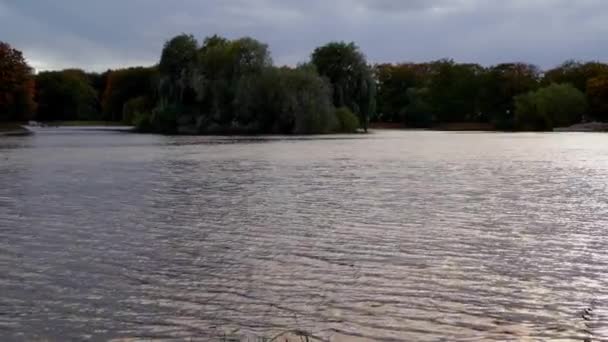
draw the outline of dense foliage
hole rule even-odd
[[[200,45],[191,35],[180,35],[170,40],[165,44],[159,65],[158,100],[154,109],[135,116],[138,129],[145,131],[161,131],[167,133],[204,133],[209,134],[238,133],[324,133],[347,130],[353,132],[352,121],[345,126],[338,122],[332,100],[332,88],[330,83],[318,74],[316,68],[310,64],[294,68],[273,66],[268,47],[264,44],[251,38],[231,40],[216,36],[209,37]]]
[[[332,42],[313,50],[309,62],[296,67],[277,67],[273,65],[268,46],[252,38],[228,39],[213,35],[200,42],[192,35],[182,34],[166,41],[157,66],[109,70],[103,73],[89,73],[79,70],[44,72],[34,75],[21,53],[4,43],[0,43],[0,120],[96,120],[119,121],[135,125],[142,131],[169,133],[208,134],[243,133],[309,133],[354,132],[361,128],[367,129],[369,122],[386,122],[419,128],[465,124],[478,124],[508,130],[545,130],[589,120],[608,121],[608,65],[604,63],[568,61],[557,67],[543,72],[537,66],[521,63],[506,63],[488,67],[445,60],[421,63],[381,64],[370,66],[362,52],[354,43]]]
[[[518,95],[515,99],[515,113],[517,122],[521,129],[528,130],[546,130],[555,127],[563,127],[572,125],[581,122],[582,116],[586,109],[587,103],[585,96],[580,90],[569,84],[552,84],[544,88],[526,94]]]
[[[26,62],[21,52],[13,48],[6,43],[0,41],[0,120],[25,120],[30,118],[33,114],[35,109],[34,96],[34,89],[35,85],[33,77],[33,71]]]
[[[486,68],[476,64],[459,64],[449,60],[440,60],[436,62],[416,64],[381,64],[375,66],[375,75],[378,85],[378,115],[374,120],[390,122],[401,122],[410,127],[429,127],[436,124],[466,122],[492,123],[499,127],[507,128],[513,125],[513,100],[516,95],[536,89],[539,85],[540,73],[535,66],[523,64],[502,64]]]
[[[125,104],[131,99],[142,96],[153,96],[154,92],[153,85],[157,79],[157,69],[153,67],[152,68],[139,67],[135,68],[131,68],[115,70],[109,72],[102,98],[103,119],[110,121],[119,121],[123,120],[123,112]]]
[[[586,89],[590,107],[589,112],[590,116],[601,121],[608,121],[608,73],[589,79],[587,83]]]
[[[98,96],[96,91],[90,83],[86,74],[80,70],[65,70],[63,71],[43,72],[37,75],[36,80],[36,101],[38,105],[37,119],[42,121],[63,120],[100,120],[98,109]]]
[[[354,43],[333,42],[314,50],[312,57],[312,61],[321,75],[328,78],[331,82],[333,93],[333,102],[336,107],[347,107],[354,113],[358,115],[364,129],[367,130],[367,126],[369,119],[375,111],[376,107],[376,84],[365,58]]]

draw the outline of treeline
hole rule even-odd
[[[294,67],[274,67],[267,45],[250,38],[230,40],[217,36],[208,37],[200,45],[192,35],[180,35],[165,43],[159,63],[155,66],[112,70],[99,74],[75,69],[45,72],[34,75],[19,53],[10,64],[21,65],[19,84],[30,85],[26,92],[32,105],[27,108],[14,100],[0,108],[3,120],[92,120],[119,121],[136,126],[140,131],[149,132],[198,134],[241,133],[311,133],[354,132],[360,128],[366,129],[369,118],[374,111],[375,87],[372,72],[363,55],[354,44],[332,43],[315,50],[311,62]],[[0,92],[20,94],[25,92],[25,87],[15,86]]]
[[[571,61],[544,72],[534,65],[517,63],[485,67],[475,64],[460,64],[450,60],[442,60],[428,63],[379,64],[371,66],[354,43],[332,42],[314,50],[309,61],[296,67],[274,67],[267,45],[250,38],[231,40],[216,35],[199,42],[191,35],[182,34],[166,42],[157,65],[92,73],[75,69],[45,72],[35,75],[20,52],[0,42],[0,120],[20,121],[33,119],[41,121],[90,120],[117,121],[135,125],[142,131],[152,132],[202,134],[231,133],[310,133],[353,132],[360,128],[366,129],[369,122],[387,122],[422,128],[454,123],[479,123],[506,130],[548,130],[589,120],[608,121],[608,65],[597,62],[584,63]]]
[[[374,66],[374,74],[378,87],[378,113],[374,120],[384,122],[401,122],[410,127],[429,127],[445,123],[489,123],[498,129],[545,130],[574,124],[586,120],[608,121],[608,65],[596,62],[585,63],[570,61],[543,73],[537,66],[522,63],[504,64],[488,67],[472,64],[459,64],[449,60],[442,60],[430,63],[381,64]]]
[[[70,69],[59,71],[47,71],[34,74],[33,70],[26,62],[21,52],[11,47],[7,43],[0,42],[0,121],[25,121],[29,120],[50,121],[67,121],[71,120],[88,121],[123,121],[123,105],[133,97],[151,94],[154,92],[153,83],[157,70],[156,66],[147,68],[142,67],[116,70],[109,70],[103,73],[92,73],[77,69]]]

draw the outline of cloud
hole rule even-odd
[[[76,67],[93,70],[140,64],[149,65],[157,62],[164,41],[181,32],[192,33],[200,39],[215,33],[234,38],[248,35],[268,43],[278,64],[293,64],[306,60],[315,47],[332,40],[356,41],[372,62],[423,61],[449,57],[461,61],[489,64],[510,61],[525,61],[549,67],[569,58],[608,60],[608,2],[603,0],[335,0],[172,0],[107,0],[103,1],[71,0],[40,1],[36,0],[0,0],[0,38],[20,49],[37,69],[53,69]]]

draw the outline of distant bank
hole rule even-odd
[[[449,123],[441,124],[428,128],[424,128],[425,130],[448,131],[502,131],[494,125],[490,123],[461,122],[459,123]],[[608,123],[596,122],[590,122],[586,123],[580,123],[568,127],[554,128],[553,132],[608,132]],[[401,123],[387,123],[379,122],[370,124],[370,129],[388,129],[411,130],[419,129],[414,127],[408,127]]]

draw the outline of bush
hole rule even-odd
[[[154,132],[154,129],[152,123],[152,113],[150,112],[137,112],[134,117],[133,120],[133,124],[139,132],[143,132],[147,133]]]
[[[556,127],[560,127],[569,126],[581,122],[584,113],[587,107],[587,102],[584,94],[570,84],[554,84],[536,91],[515,97],[515,112],[516,120],[520,128],[528,130],[550,130]]]
[[[535,92],[531,92],[526,94],[520,95],[515,97],[515,112],[517,124],[521,130],[540,130],[538,131],[549,130],[553,127],[550,118],[547,114],[540,111],[538,107],[538,99]]]
[[[335,114],[337,122],[337,126],[336,131],[343,133],[351,133],[356,132],[360,125],[359,118],[346,107],[341,107],[336,110]]]
[[[146,96],[136,97],[131,99],[124,104],[123,109],[123,116],[122,120],[125,124],[134,125],[136,117],[139,113],[143,113],[148,112],[151,110],[150,102]]]
[[[148,112],[138,112],[134,118],[134,123],[137,130],[141,132],[155,132],[167,134],[175,134],[178,128],[177,121],[178,114],[180,110],[179,106],[173,105],[164,105],[162,104]]]

